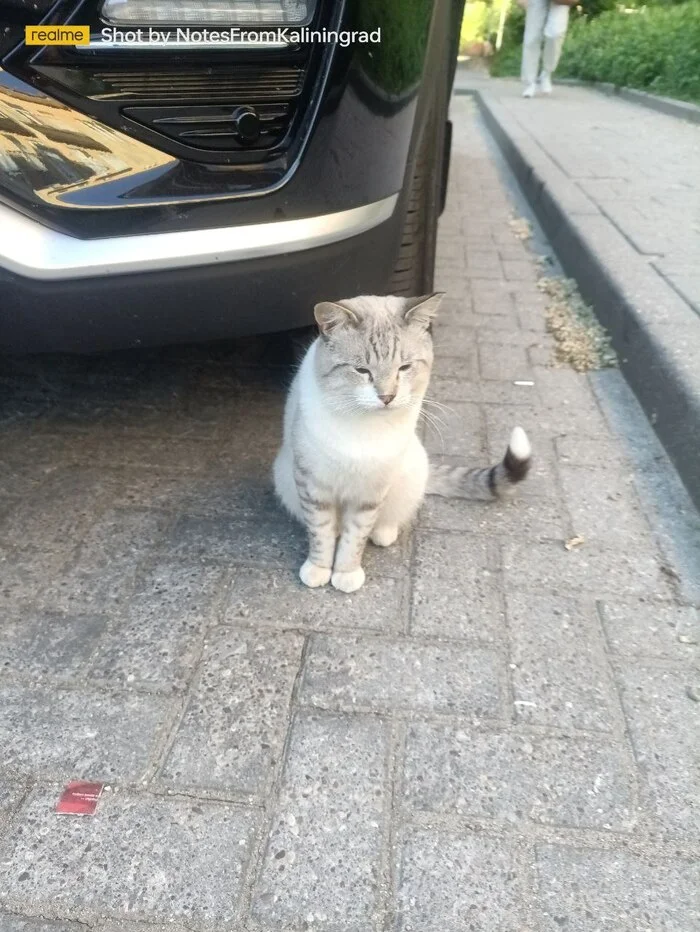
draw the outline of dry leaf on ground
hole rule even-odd
[[[509,222],[509,226],[516,237],[523,241],[531,238],[532,234],[531,226],[525,218],[519,217],[513,217]]]

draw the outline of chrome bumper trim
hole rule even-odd
[[[336,213],[301,219],[231,227],[83,240],[53,230],[0,203],[0,268],[37,280],[58,280],[165,270],[245,260],[295,252],[331,244],[360,234],[388,220],[395,210],[398,193],[379,201]]]

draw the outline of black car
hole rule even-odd
[[[308,325],[316,301],[366,293],[421,294],[432,287],[436,225],[445,194],[450,145],[447,111],[464,0],[31,0],[0,0],[0,351],[79,351],[220,339]],[[47,44],[56,37],[75,43],[78,26],[89,26],[89,44]],[[33,42],[29,45],[26,26],[36,26]]]

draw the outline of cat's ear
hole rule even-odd
[[[321,302],[314,307],[314,315],[322,336],[327,336],[332,332],[341,327],[357,327],[359,324],[359,319],[355,313],[341,304],[332,302]]]
[[[426,330],[429,329],[445,295],[444,293],[436,293],[431,295],[408,299],[403,314],[403,318],[406,324],[410,325],[414,325]]]

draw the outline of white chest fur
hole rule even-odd
[[[357,484],[365,487],[384,483],[387,474],[401,459],[415,432],[416,413],[408,409],[390,410],[365,411],[355,414],[334,411],[325,402],[314,371],[314,346],[303,361],[297,377],[298,381],[295,402],[296,412],[290,412],[295,422],[291,424],[294,446],[313,464],[315,473],[332,487],[346,494]]]

